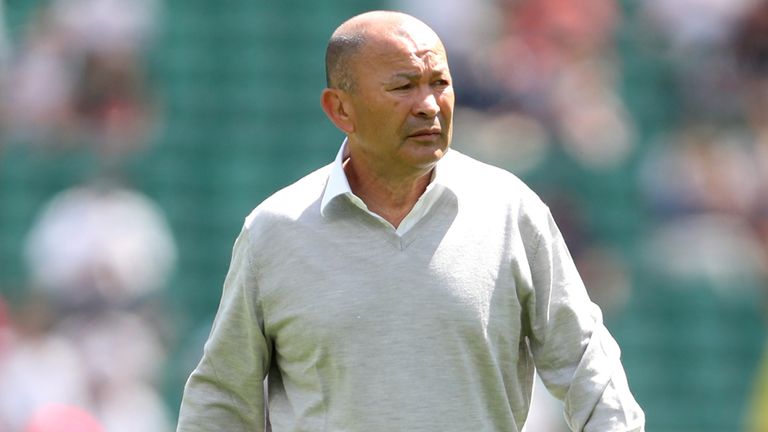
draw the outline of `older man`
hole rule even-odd
[[[452,134],[453,90],[445,49],[435,32],[415,18],[400,13],[377,11],[359,15],[342,24],[330,39],[327,55],[328,88],[322,94],[322,107],[332,122],[347,135],[335,161],[268,198],[248,216],[235,246],[218,313],[202,359],[186,385],[178,431],[264,431],[267,411],[273,431],[520,431],[529,409],[535,366],[552,393],[565,401],[565,414],[573,431],[642,431],[645,417],[629,391],[616,343],[602,324],[599,308],[591,303],[547,207],[512,174],[473,160],[449,148]]]

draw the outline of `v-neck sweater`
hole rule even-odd
[[[333,199],[321,213],[320,207],[330,170],[330,164],[269,197],[248,216],[235,245],[218,312],[201,362],[187,381],[180,416],[178,431],[264,431],[266,408],[273,431],[467,431],[520,432],[529,410],[535,369],[553,394],[564,401],[566,421],[576,431],[642,431],[645,417],[629,391],[617,344],[602,323],[601,311],[590,300],[547,206],[515,176],[451,150],[439,163],[445,190],[425,215],[401,236],[346,199]]]

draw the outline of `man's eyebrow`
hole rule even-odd
[[[399,72],[392,75],[392,78],[404,78],[410,80],[419,78],[421,75],[421,73],[417,71],[412,71],[408,72]]]
[[[399,72],[392,75],[391,78],[404,78],[410,80],[418,79],[422,76],[421,72],[417,71],[402,71],[404,72]],[[432,77],[436,76],[440,76],[448,72],[448,68],[440,68],[438,69],[433,69],[430,75]]]

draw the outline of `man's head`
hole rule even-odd
[[[366,158],[383,172],[395,174],[402,171],[431,168],[442,156],[450,145],[454,96],[445,48],[437,35],[427,25],[413,17],[398,12],[374,11],[355,16],[344,23],[334,32],[329,42],[326,57],[326,67],[328,87],[323,93],[322,106],[331,121],[348,136],[352,157]]]

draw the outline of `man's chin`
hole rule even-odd
[[[447,152],[449,148],[444,145],[435,145],[433,146],[421,146],[409,148],[405,156],[411,161],[413,165],[422,168],[432,168]]]

